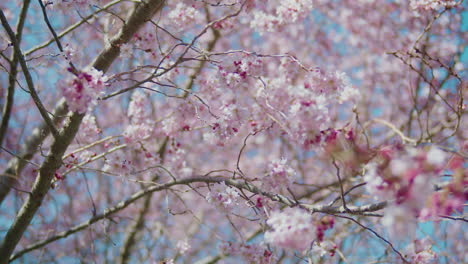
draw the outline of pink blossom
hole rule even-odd
[[[226,186],[223,182],[222,186],[225,186],[224,190],[215,190],[211,191],[207,194],[206,199],[209,203],[213,204],[217,207],[224,210],[231,210],[235,208],[239,203],[239,193],[232,187],[230,187]],[[219,187],[216,189],[220,189]]]
[[[64,48],[61,54],[39,6],[23,0],[0,1],[0,8],[21,44],[28,69],[10,62],[15,56],[8,29],[0,31],[2,80],[5,85],[0,90],[0,103],[4,108],[0,138],[0,204],[3,200],[2,218],[14,221],[0,221],[0,227],[13,243],[1,258],[17,258],[21,261],[43,259],[46,263],[65,256],[69,262],[98,263],[119,261],[119,247],[125,242],[128,225],[138,224],[129,261],[185,263],[212,262],[261,264],[282,262],[347,263],[404,263],[441,263],[436,254],[454,263],[468,263],[464,222],[468,191],[466,100],[468,94],[464,50],[467,35],[463,26],[468,0],[338,0],[191,0],[173,1],[55,0],[43,1],[52,27]],[[29,71],[40,99],[60,134],[48,131],[27,90]],[[24,232],[13,232],[22,218],[35,215]],[[21,250],[57,235],[50,244],[28,251]],[[429,242],[416,237],[428,225],[432,226]],[[82,69],[79,65],[91,65],[112,75],[111,81],[94,69]],[[59,72],[71,61],[75,67],[62,77]],[[221,241],[231,241],[220,245],[225,256],[217,256],[215,247]],[[74,113],[62,112],[61,96]],[[100,95],[109,84],[115,85],[105,98]],[[297,202],[285,206],[283,196]],[[57,78],[61,80],[55,88],[49,81]],[[81,232],[73,232],[74,226],[86,227]],[[352,217],[364,225],[357,225],[345,217]],[[408,248],[403,243],[416,238]],[[26,197],[34,193],[34,201]],[[60,233],[71,234],[65,239]]]
[[[90,143],[97,140],[102,132],[101,129],[98,128],[95,116],[91,114],[87,114],[83,119],[82,124],[80,127],[79,134],[78,132],[77,138],[82,142],[86,143]]]
[[[297,208],[288,208],[282,211],[276,211],[272,213],[266,223],[272,228],[265,233],[265,241],[273,245],[288,249],[303,251],[311,246],[311,242],[316,238],[316,234],[312,216],[304,210]]]
[[[76,51],[71,45],[67,43],[64,47],[63,50],[63,54],[68,61],[73,61],[76,57]]]
[[[150,102],[148,94],[144,93],[140,91],[135,91],[132,95],[130,103],[128,109],[128,115],[132,120],[132,122],[139,123],[145,121],[150,117],[151,111],[151,102]]]
[[[266,12],[258,10],[253,12],[253,18],[250,23],[250,27],[256,30],[262,34],[266,32],[274,32],[280,30],[284,26],[295,22],[299,19],[307,15],[312,9],[312,0],[287,0],[285,1],[281,1],[277,8],[276,8],[275,12]]]
[[[102,170],[109,173],[114,174],[121,176],[127,176],[136,170],[135,169],[133,163],[130,159],[130,158],[125,155],[126,154],[118,151],[116,151],[107,156],[103,167]]]
[[[149,54],[153,55],[153,53],[154,43],[157,41],[155,33],[150,27],[145,27],[142,29],[137,33],[133,35],[134,42],[136,47],[137,47]],[[130,47],[128,46],[123,46],[124,52],[127,52]]]
[[[192,6],[189,6],[181,2],[180,2],[171,10],[173,11],[169,12],[168,17],[171,21],[173,25],[171,25],[179,29],[183,29],[189,26],[197,23],[201,18],[201,16],[197,9]]]
[[[70,110],[75,111],[80,113],[84,113],[96,103],[96,99],[100,96],[106,86],[107,78],[102,72],[92,68],[91,69],[84,71],[80,73],[72,79],[61,83],[59,86],[61,90],[63,95],[67,101]]]
[[[287,159],[283,158],[281,159],[272,161],[268,166],[266,174],[262,179],[262,183],[265,188],[269,190],[278,191],[284,190],[290,186],[296,173],[287,163]]]
[[[181,255],[183,255],[187,253],[191,248],[191,246],[188,239],[184,239],[177,242],[176,247]]]
[[[137,91],[132,94],[130,103],[128,109],[128,116],[130,119],[130,123],[125,130],[124,135],[125,139],[127,143],[137,142],[147,140],[152,134],[154,130],[154,126],[153,122],[150,118],[150,114],[151,104],[149,97],[142,92]]]
[[[448,8],[456,6],[459,2],[460,1],[450,0],[410,0],[410,4],[413,9],[417,9],[430,10],[430,9],[437,10],[443,8]]]
[[[81,162],[87,162],[91,160],[92,158],[96,156],[96,153],[91,151],[86,150],[79,152],[79,154],[78,155]]]
[[[335,220],[333,217],[329,216],[326,216],[324,217],[315,223],[316,229],[316,234],[318,242],[322,242],[324,238],[325,232],[326,230],[334,228]]]
[[[392,238],[402,238],[415,233],[416,228],[416,215],[414,211],[410,208],[402,205],[393,205],[385,209],[384,217],[381,220],[382,225],[388,230]]]
[[[447,154],[443,151],[440,149],[436,147],[431,147],[429,151],[426,154],[426,160],[429,164],[434,166],[437,168],[439,168],[445,164],[447,160]]]
[[[275,263],[275,257],[270,250],[266,249],[265,245],[259,244],[252,244],[248,245],[239,243],[225,242],[220,245],[220,249],[224,254],[234,256],[238,256],[242,257],[245,263],[254,264],[270,264]]]
[[[197,109],[195,104],[188,100],[175,104],[177,105],[174,108],[174,112],[169,116],[162,121],[162,130],[166,135],[171,136],[175,135],[180,132],[184,131],[188,131],[192,128],[198,123],[197,116]]]
[[[275,30],[275,26],[276,28],[279,23],[278,19],[275,15],[271,14],[267,14],[263,12],[259,11],[257,11],[256,13],[255,11],[253,18],[250,23],[250,27],[260,32],[260,33],[267,32],[274,32]]]
[[[389,188],[388,184],[390,183],[385,182],[383,178],[378,174],[378,166],[376,163],[372,162],[370,163],[369,163],[364,167],[365,171],[364,178],[363,178],[366,183],[365,189],[374,197],[376,198],[391,199],[393,194],[389,191],[385,191],[390,189]]]
[[[433,242],[427,237],[426,238],[415,240],[410,244],[406,247],[405,252],[407,256],[411,259],[412,263],[423,264],[433,264],[438,263],[437,261],[438,257],[436,253],[435,252],[431,250]]]
[[[306,15],[312,10],[313,4],[313,0],[284,0],[286,1],[281,1],[279,6],[277,7],[276,11],[277,17],[278,15],[280,23],[293,23]]]
[[[128,126],[127,127],[123,135],[124,135],[126,142],[129,143],[147,140],[152,134],[153,129],[153,125],[148,122],[144,122],[142,123],[132,124]]]
[[[334,255],[337,248],[337,245],[334,243],[330,241],[325,241],[318,243],[314,243],[314,244],[311,251],[312,256],[318,256],[323,257],[328,254],[328,255],[332,256]]]
[[[379,155],[380,160],[376,160],[377,164],[372,162],[366,165],[366,174],[363,176],[367,183],[366,189],[376,197],[385,199],[391,201],[391,206],[385,210],[384,218],[382,220],[383,225],[392,230],[394,235],[402,235],[410,231],[404,226],[409,226],[414,225],[418,217],[426,219],[433,215],[452,211],[447,202],[447,209],[441,209],[437,201],[431,209],[425,207],[433,194],[433,185],[435,181],[447,162],[447,157],[446,153],[434,147],[417,149],[411,147],[401,148],[397,145],[392,148],[384,148]],[[433,199],[438,199],[438,194],[434,194]],[[459,201],[457,200],[447,200],[450,201]]]

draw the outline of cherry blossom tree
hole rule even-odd
[[[0,263],[388,263],[467,263],[468,221],[464,209],[468,196],[468,133],[466,99],[468,95],[467,77],[468,3],[463,0],[282,0],[36,0],[1,1],[0,62],[1,103],[0,146]]]

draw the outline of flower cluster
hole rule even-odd
[[[367,171],[364,178],[368,183],[366,187],[368,191],[376,196],[382,197],[386,199],[395,199],[397,204],[401,204],[409,202],[415,205],[423,205],[427,196],[422,198],[423,194],[432,191],[431,181],[436,178],[443,169],[447,159],[447,155],[441,150],[435,147],[431,147],[428,151],[409,147],[406,148],[400,145],[394,145],[381,148],[378,154],[376,161],[372,162],[367,165]]]
[[[278,19],[272,14],[267,14],[263,12],[259,11],[258,11],[254,13],[254,16],[250,23],[250,27],[260,32],[274,32],[276,28],[279,23]]]
[[[178,3],[174,9],[168,14],[168,18],[171,22],[174,27],[181,29],[183,29],[188,26],[196,24],[199,20],[200,20],[201,16],[200,12],[195,8],[193,6],[189,6],[183,3]]]
[[[336,244],[330,241],[325,241],[318,243],[314,243],[313,248],[312,246],[311,254],[314,256],[318,256],[322,257],[329,253],[330,256],[334,256],[336,252],[337,246]]]
[[[373,157],[373,151],[366,146],[360,145],[353,130],[347,127],[340,129],[335,129],[331,128],[323,130],[312,139],[305,143],[306,145],[313,145],[320,146],[320,154],[325,158],[330,158],[340,163],[340,164],[345,170],[354,174],[361,170],[362,165],[368,163]]]
[[[253,14],[254,18],[250,21],[250,27],[262,33],[265,32],[273,32],[279,30],[283,26],[288,24],[293,23],[304,17],[311,11],[312,7],[312,0],[288,0],[286,1],[281,1],[277,8],[271,13],[266,13],[260,10],[255,10]]]
[[[407,246],[405,250],[406,256],[410,258],[412,264],[413,263],[424,264],[428,264],[437,263],[437,254],[433,251],[431,250],[433,242],[428,238],[423,238],[425,239],[416,240],[412,243]]]
[[[356,88],[352,86],[349,79],[346,74],[346,73],[338,71],[325,71],[317,66],[314,70],[310,71],[308,78],[308,80],[304,83],[304,87],[313,91],[319,94],[322,94],[326,96],[328,100],[338,101],[340,103],[350,99],[353,99],[359,96],[359,92]]]
[[[316,222],[315,227],[316,225],[316,232],[317,240],[320,242],[322,242],[324,238],[325,231],[333,228],[335,223],[335,219],[332,217],[330,216],[326,216]]]
[[[218,73],[227,85],[227,86],[232,88],[236,86],[240,83],[245,82],[247,76],[259,76],[264,74],[263,61],[255,56],[250,56],[246,55],[232,60],[228,60],[229,62],[222,65],[218,66]]]
[[[106,85],[107,77],[103,75],[103,73],[93,68],[89,69],[80,73],[74,78],[63,83],[59,85],[63,95],[67,101],[68,106],[70,110],[81,113],[85,113],[96,101],[96,100],[103,91]]]
[[[115,149],[110,146],[120,147],[123,145],[116,145],[117,142],[104,144],[104,146],[110,153],[105,156],[105,162],[102,170],[108,173],[123,176],[128,176],[132,174],[138,174],[143,179],[154,178],[155,172],[162,162],[159,154],[151,147],[147,149],[143,144],[139,144],[127,145],[124,151],[119,150],[115,151]]]
[[[377,160],[366,165],[366,172],[364,179],[367,183],[366,187],[369,192],[375,196],[385,200],[393,201],[386,210],[382,222],[384,225],[394,231],[393,234],[397,235],[399,234],[403,235],[410,231],[415,223],[415,219],[421,214],[421,209],[426,205],[426,201],[433,191],[433,182],[443,170],[447,160],[447,156],[445,152],[435,147],[431,147],[428,149],[419,149],[397,145],[382,148],[378,154]]]
[[[64,47],[63,50],[63,55],[67,61],[73,61],[75,59],[76,55],[76,51],[71,45],[67,43]]]
[[[177,248],[179,253],[182,255],[186,254],[191,248],[191,246],[188,239],[184,239],[177,242],[176,247]]]
[[[64,167],[67,169],[69,169],[80,163],[79,157],[73,153],[69,153],[71,154],[67,155],[63,161],[64,163]]]
[[[162,130],[165,134],[169,136],[173,136],[181,131],[189,131],[195,127],[199,121],[196,117],[197,115],[197,106],[192,101],[188,100],[184,100],[174,107],[174,112],[167,118],[162,121]]]
[[[244,263],[255,264],[265,264],[276,263],[275,258],[272,253],[272,252],[267,249],[264,245],[249,245],[238,243],[226,242],[222,244],[221,243],[220,248],[223,254],[234,256],[239,256],[243,258],[246,262]]]
[[[283,158],[281,159],[272,161],[268,166],[267,174],[262,178],[262,183],[266,190],[271,190],[276,192],[288,188],[292,184],[293,178],[296,174],[294,170],[287,164],[287,159]]]
[[[235,120],[228,118],[231,116],[222,116],[222,117],[212,124],[211,125],[212,133],[204,135],[206,140],[213,142],[215,142],[217,146],[222,146],[239,131],[239,123]]]
[[[285,1],[280,1],[280,3],[276,10],[276,13],[281,23],[293,23],[297,21],[301,18],[304,18],[311,10],[313,6],[312,0],[283,0]]]
[[[460,3],[459,1],[451,0],[411,0],[410,4],[411,8],[416,9],[428,10],[432,9],[433,10],[437,10],[443,8],[448,8],[453,7]]]
[[[83,119],[77,138],[81,141],[79,142],[90,143],[95,141],[99,138],[99,134],[102,133],[101,129],[97,126],[96,119],[95,115],[87,114]]]
[[[128,143],[136,142],[145,140],[149,139],[152,134],[152,130],[153,130],[149,123],[138,123],[127,126],[127,127],[124,133],[125,141]]]
[[[171,142],[167,149],[165,157],[165,163],[170,171],[178,176],[178,177],[183,178],[193,176],[193,167],[191,167],[187,160],[187,156],[188,154],[186,150],[180,143],[175,140],[171,140]]]
[[[451,214],[455,211],[463,212],[463,207],[468,199],[468,192],[465,190],[468,183],[468,169],[464,167],[464,159],[460,156],[453,156],[449,163],[448,168],[452,173],[452,180],[443,186],[439,192],[435,192],[430,198],[429,203],[426,207],[422,209],[420,216],[421,220],[438,220],[440,216],[447,216]]]
[[[142,50],[153,57],[157,56],[154,50],[154,43],[157,42],[156,35],[154,31],[147,27],[143,27],[139,32],[134,34],[133,37],[133,42],[135,46],[137,48]],[[120,46],[121,50],[121,53],[122,57],[131,57],[132,44],[128,43],[130,44],[124,44]]]
[[[141,141],[149,138],[153,131],[153,123],[150,116],[151,103],[148,96],[140,91],[137,91],[132,94],[132,97],[128,109],[128,115],[131,121],[129,125],[124,132],[125,140],[130,143],[131,142]]]
[[[143,122],[147,120],[150,116],[151,112],[150,114],[151,104],[148,95],[142,92],[138,91],[137,91],[132,94],[132,96],[128,109],[128,117],[132,119],[132,121],[139,122]]]
[[[288,91],[286,102],[293,101],[288,105],[289,109],[285,109],[287,120],[287,127],[292,138],[304,144],[304,147],[308,147],[320,142],[321,132],[328,129],[331,124],[331,118],[330,110],[334,108],[338,108],[344,101],[356,99],[359,94],[358,90],[352,86],[344,73],[335,71],[326,71],[316,68],[309,73],[303,86],[299,86],[291,87]],[[262,95],[269,100],[269,94]],[[261,95],[267,92],[262,90]]]
[[[213,204],[218,208],[225,210],[230,210],[234,209],[234,207],[238,205],[239,195],[239,194],[234,188],[226,186],[223,182],[222,186],[226,188],[223,190],[213,190],[208,193],[205,199],[209,202],[207,203]]]
[[[127,154],[119,151],[116,151],[111,153],[111,154],[106,156],[105,162],[103,167],[102,170],[108,173],[113,173],[120,176],[127,176],[134,172],[135,171],[135,167],[133,161],[128,158],[125,154]]]
[[[279,247],[295,250],[303,251],[311,246],[312,241],[316,239],[316,230],[312,216],[304,210],[297,208],[286,208],[285,210],[273,212],[267,221],[267,223],[272,229],[266,232],[265,237],[265,241]]]
[[[211,91],[205,97],[206,100],[212,99],[210,106],[211,108],[209,114],[204,106],[200,106],[200,110],[204,111],[204,117],[202,121],[210,124],[211,129],[203,135],[204,139],[219,146],[223,146],[238,133],[242,125],[242,117],[245,111],[245,110],[238,102],[236,93],[231,89],[221,89],[225,85],[232,89],[237,83],[232,79],[233,83],[229,84],[229,82],[224,79],[226,84],[222,84],[221,81],[224,77],[218,78],[211,78],[203,81],[205,92]],[[232,73],[231,71],[230,76],[237,76],[241,79],[237,73]]]

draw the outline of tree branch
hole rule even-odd
[[[0,260],[0,264],[8,263],[9,257],[18,243],[27,227],[40,206],[45,196],[48,191],[55,172],[62,165],[62,158],[64,153],[74,138],[85,114],[76,113],[72,113],[60,133],[55,137],[48,155],[46,159],[39,170],[39,174],[35,182],[30,195],[26,200],[4,238],[0,248],[0,255],[4,258]],[[92,65],[95,69],[106,72],[112,63],[118,56],[120,52],[120,45],[129,41],[135,32],[159,10],[163,7],[164,0],[150,0],[143,1],[137,5],[124,25],[116,37],[112,39],[109,46],[101,52]],[[0,10],[0,17],[3,23],[6,19]]]
[[[46,8],[42,0],[38,0],[40,7],[41,7],[44,19],[45,22],[50,31],[51,32],[60,52],[63,54],[64,50],[63,51],[63,47],[58,37],[49,20],[47,13]],[[78,74],[78,71],[74,65],[71,61],[67,59],[69,64],[71,68],[73,73]]]
[[[10,61],[10,70],[8,82],[7,95],[6,102],[3,110],[2,119],[0,126],[0,146],[2,146],[3,140],[6,135],[9,123],[12,107],[14,103],[14,97],[16,81],[16,77],[18,72],[17,66],[19,57],[15,49],[13,53],[12,59]],[[28,8],[29,8],[30,0],[25,0],[22,7],[16,27],[17,31],[15,37],[19,45],[20,45],[25,21]]]
[[[341,215],[336,215],[334,216],[346,219],[347,219],[355,223],[361,227],[367,230],[376,236],[390,246],[393,251],[401,258],[404,263],[409,263],[401,253],[396,249],[392,243],[377,233],[377,232],[370,228],[362,224],[354,218]]]
[[[49,116],[48,112],[43,105],[34,87],[34,83],[23,55],[20,48],[19,43],[3,12],[0,9],[0,20],[11,41],[15,51],[18,57],[19,62],[22,68],[25,79],[28,86],[29,92],[40,113],[42,117],[49,127],[54,137],[58,137],[58,132]]]
[[[152,198],[152,194],[147,196],[143,202],[143,206],[140,211],[136,221],[135,221],[133,225],[129,227],[129,231],[127,233],[122,247],[120,251],[119,263],[128,263],[132,250],[136,244],[135,239],[138,233],[144,225],[144,220],[147,213],[150,207],[151,202]],[[159,150],[157,151],[162,163],[164,159],[165,153],[167,147],[167,143],[170,138],[166,137],[161,145]],[[152,180],[155,181],[159,178],[159,175],[155,175]]]
[[[137,242],[135,241],[138,233],[143,227],[145,223],[145,217],[150,207],[151,202],[152,198],[151,194],[145,197],[143,202],[143,206],[140,211],[135,222],[129,227],[129,231],[127,233],[123,244],[120,251],[119,263],[123,264],[128,263],[131,255],[132,250]]]
[[[123,264],[128,263],[131,251],[135,244],[135,238],[138,232],[141,230],[144,223],[143,221],[146,214],[147,214],[152,197],[152,195],[148,195],[144,201],[143,206],[139,213],[138,218],[130,228],[125,239],[124,244],[121,249],[120,257],[119,262]],[[183,97],[187,98],[189,94],[193,87],[195,78],[200,74],[204,67],[207,61],[201,61],[193,72],[190,76],[188,81],[185,86]],[[208,44],[207,50],[211,52],[219,39],[220,35],[216,30],[213,30],[214,34],[214,37]],[[162,162],[163,160],[168,138],[166,137],[158,153]]]
[[[14,260],[29,252],[40,248],[55,241],[69,236],[70,235],[85,229],[98,221],[108,217],[122,210],[139,199],[155,192],[165,190],[178,185],[186,185],[194,183],[224,183],[229,186],[235,187],[249,191],[253,193],[263,195],[271,199],[271,200],[280,202],[288,206],[297,206],[296,202],[284,196],[263,191],[255,186],[242,180],[234,180],[221,177],[213,177],[199,176],[175,181],[150,187],[134,194],[129,198],[106,210],[102,213],[93,217],[85,222],[45,240],[33,244],[20,251],[11,257],[10,261]],[[369,212],[377,211],[385,207],[387,203],[385,202],[354,207],[350,206],[347,207],[348,211],[347,211],[342,207],[337,207],[322,205],[315,205],[299,204],[300,207],[312,213],[317,212],[332,214],[344,213],[355,214],[362,214]]]
[[[39,147],[48,135],[50,131],[48,126],[44,121],[39,127],[35,128],[25,142],[21,147],[20,153],[13,158],[9,161],[7,167],[4,172],[0,176],[0,205],[4,200],[6,196],[7,196],[11,188],[18,180],[23,169],[28,162],[33,156]],[[62,98],[57,105],[52,115],[53,117],[53,123],[57,125],[62,122],[68,110],[67,106],[64,100]]]
[[[80,26],[85,23],[99,13],[106,10],[115,5],[123,1],[121,0],[117,0],[109,3],[103,7],[99,9],[93,13],[84,18],[80,21],[72,25],[57,35],[57,39],[61,39],[62,38]],[[48,46],[55,41],[55,37],[25,52],[24,55],[28,56],[37,51]]]

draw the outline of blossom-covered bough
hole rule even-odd
[[[468,128],[466,124],[467,66],[466,1],[426,0],[399,1],[249,0],[139,0],[135,1],[59,0],[26,0],[1,2],[0,61],[2,119],[0,125],[0,241],[0,263],[77,263],[297,263],[466,263],[467,220],[464,210],[468,195]]]

